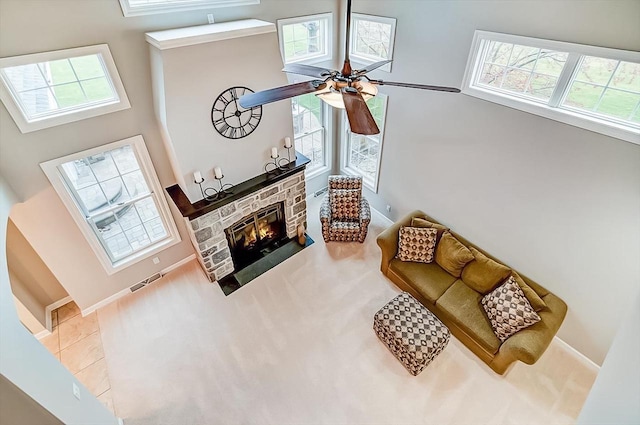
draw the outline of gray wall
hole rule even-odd
[[[22,135],[4,107],[0,104],[0,170],[24,202],[12,215],[17,225],[60,282],[81,308],[86,308],[184,258],[193,252],[182,221],[174,208],[173,212],[182,237],[183,242],[159,254],[160,265],[153,265],[150,258],[111,276],[107,275],[38,166],[41,162],[139,134],[143,135],[161,183],[165,188],[175,182],[153,110],[149,56],[149,47],[144,38],[145,32],[205,24],[207,12],[212,12],[218,22],[249,18],[255,18],[274,22],[279,18],[337,11],[336,0],[301,1],[291,0],[262,0],[261,5],[124,18],[117,0],[78,1],[74,0],[0,0],[0,57],[19,55],[103,43],[109,45],[132,106],[127,110]],[[264,119],[269,120],[267,110]]]
[[[617,334],[582,410],[577,420],[577,425],[635,425],[640,424],[640,292],[638,292],[631,309],[626,316]]]
[[[383,212],[390,203],[393,219],[415,208],[422,209],[565,299],[570,310],[558,336],[597,363],[602,362],[621,320],[620,314],[633,302],[628,296],[640,283],[640,146],[467,96],[384,87],[379,90],[389,95],[388,110],[378,195],[368,194],[374,207]],[[474,30],[478,29],[630,50],[640,50],[640,1],[397,1],[393,2],[354,0],[353,11],[397,18],[393,73],[377,72],[377,77],[390,80],[460,87]]]
[[[47,423],[56,423],[39,408],[35,409],[36,403],[49,412],[63,423],[76,424],[116,425],[118,421],[50,352],[31,335],[18,319],[9,282],[6,249],[6,236],[9,213],[12,206],[19,199],[0,174],[0,374],[2,378],[0,389],[2,400],[0,420],[3,423],[21,423],[8,419],[16,417],[45,419]],[[72,382],[80,387],[80,400],[76,399],[72,393]],[[7,385],[5,380],[21,390],[25,395],[32,399],[33,403],[16,392],[16,388]],[[22,411],[29,405],[29,412]],[[9,400],[17,401],[16,405]]]

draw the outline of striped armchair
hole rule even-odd
[[[320,218],[322,225],[322,231],[325,242],[334,241],[357,241],[361,243],[365,240],[371,218],[369,203],[362,195],[362,177],[348,176],[329,176],[328,192],[324,198],[320,210]]]

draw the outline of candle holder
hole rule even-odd
[[[297,157],[296,153],[295,148],[293,145],[290,147],[286,147],[285,145],[285,149],[287,149],[287,158],[282,158],[278,163],[280,169],[288,169],[288,166],[293,162],[294,164],[297,159]],[[295,151],[294,152],[293,159],[291,157],[291,150]],[[284,160],[288,161],[286,163],[282,163],[283,159]]]
[[[233,193],[230,189],[234,186],[231,184],[223,184],[222,179],[224,178],[224,174],[220,177],[213,176],[217,180],[219,184],[219,190],[212,187],[207,188],[203,188],[204,178],[199,182],[194,180],[194,183],[198,184],[200,188],[203,198],[207,201],[211,202]]]
[[[276,171],[282,167],[278,164],[285,158],[281,158],[279,155],[275,157],[271,156],[271,160],[265,164],[264,169],[267,174],[270,174]]]

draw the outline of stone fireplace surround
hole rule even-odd
[[[212,283],[234,273],[234,266],[225,230],[246,216],[277,202],[284,202],[284,215],[287,237],[292,238],[297,237],[297,227],[302,224],[306,227],[306,208],[305,169],[310,160],[298,153],[296,162],[289,165],[286,169],[268,174],[263,174],[233,187],[232,194],[215,201],[201,200],[192,205],[178,184],[167,188],[167,192],[184,217],[190,238],[201,266]]]

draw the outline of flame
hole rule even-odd
[[[271,238],[275,236],[275,232],[271,225],[267,219],[262,219],[257,222],[258,231],[256,234],[256,226],[252,225],[247,226],[244,231],[245,235],[244,242],[244,248],[255,244],[258,240],[258,235],[260,239]]]

